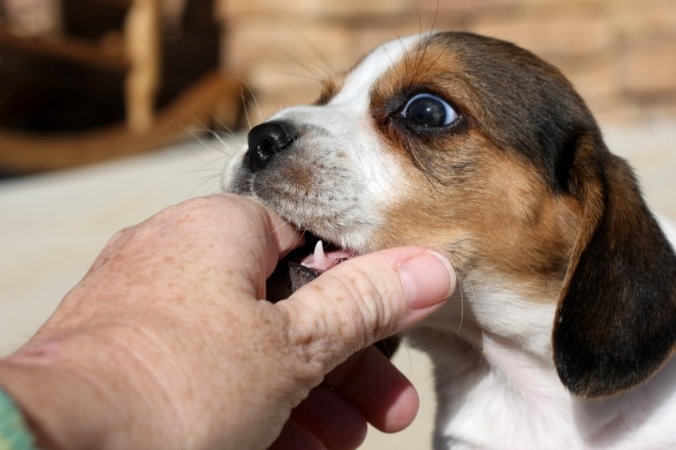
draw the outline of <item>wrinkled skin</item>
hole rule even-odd
[[[355,448],[363,441],[366,421],[387,432],[402,429],[413,420],[418,399],[412,386],[384,357],[368,345],[406,327],[437,309],[455,285],[440,257],[419,246],[392,249],[356,258],[333,269],[276,305],[265,301],[265,282],[281,255],[299,243],[300,236],[270,211],[249,200],[237,196],[223,195],[193,200],[168,209],[134,227],[123,230],[111,239],[82,281],[68,293],[52,317],[27,344],[14,355],[0,361],[0,384],[23,410],[42,448],[99,449],[133,448],[192,449],[223,448]]]

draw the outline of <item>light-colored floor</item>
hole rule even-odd
[[[80,279],[105,243],[119,229],[139,222],[168,205],[196,196],[216,192],[218,188],[218,175],[226,159],[222,144],[212,141],[202,143],[196,142],[121,161],[53,174],[35,176],[0,183],[0,355],[9,353],[27,339],[54,309],[63,295]],[[676,222],[676,123],[647,125],[631,128],[610,127],[605,130],[608,144],[614,152],[629,159],[636,169],[651,207],[665,217]],[[395,362],[418,387],[421,397],[421,410],[414,424],[402,433],[391,436],[371,431],[362,449],[410,450],[429,448],[434,412],[434,403],[429,362],[424,355],[404,347],[395,357]]]

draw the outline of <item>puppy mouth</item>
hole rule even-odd
[[[337,265],[355,256],[355,252],[340,247],[331,243],[325,244],[316,236],[306,230],[304,234],[305,244],[293,250],[278,262],[277,267],[266,282],[266,299],[273,303],[288,298],[297,290]]]
[[[315,272],[317,276],[356,255],[354,251],[340,247],[330,242],[325,242],[321,239],[308,231],[304,231],[305,244],[301,247],[297,248],[284,257],[280,262],[294,263],[302,266],[311,271]]]

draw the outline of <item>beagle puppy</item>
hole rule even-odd
[[[349,71],[327,81],[316,104],[285,109],[249,132],[248,145],[225,167],[224,190],[260,199],[305,232],[313,244],[321,239],[313,254],[296,255],[280,276],[293,289],[346,258],[389,247],[412,244],[432,247],[446,255],[458,272],[460,287],[444,307],[405,334],[410,344],[429,353],[434,365],[438,401],[434,449],[662,449],[676,447],[676,357],[676,255],[646,205],[627,162],[609,153],[598,126],[581,97],[559,71],[527,51],[505,42],[462,32],[446,32],[400,39],[380,46]]]

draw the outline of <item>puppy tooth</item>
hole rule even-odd
[[[315,264],[318,266],[322,267],[326,265],[327,261],[323,248],[323,244],[321,240],[319,240],[316,245],[314,251],[314,256]]]

